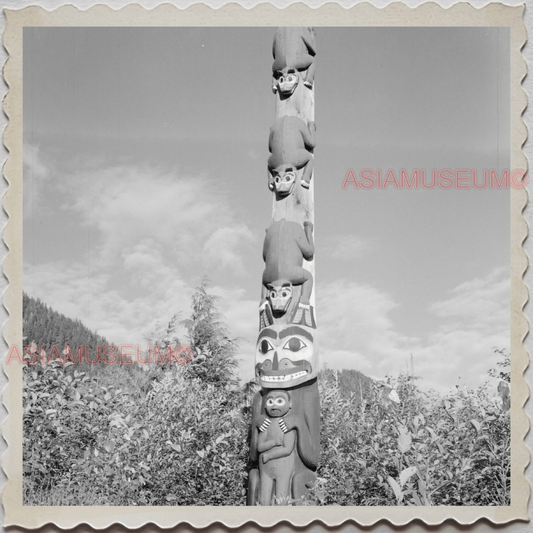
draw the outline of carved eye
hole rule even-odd
[[[270,293],[270,297],[272,298],[276,298],[277,294],[275,291],[271,291]]]
[[[285,399],[281,398],[277,398],[275,401],[275,404],[278,406],[283,406],[285,403]]]
[[[287,342],[283,348],[291,350],[293,352],[297,352],[301,350],[302,348],[306,347],[306,344],[304,343],[299,339],[295,337],[293,337]]]
[[[274,349],[273,348],[269,342],[265,339],[263,339],[260,344],[260,348],[259,350],[262,354],[266,354],[270,351]]]
[[[268,399],[267,400],[266,404],[268,407],[272,407],[274,404],[274,399],[270,398]]]
[[[283,291],[282,293],[282,297],[285,298],[286,298],[290,295],[289,294],[287,291]]]

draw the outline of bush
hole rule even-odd
[[[48,365],[26,365],[23,371],[23,457],[25,505],[245,505],[250,418],[249,393],[188,377],[186,367],[175,365],[168,370],[155,369],[153,375],[128,367],[109,368],[108,374],[95,377],[55,361]],[[422,393],[411,376],[402,376],[388,383],[399,399],[375,383],[356,392],[345,392],[336,372],[330,370],[319,377],[321,400],[321,458],[318,471],[318,482],[307,502],[329,505],[510,505],[510,419],[500,399],[490,394],[486,388],[458,390],[445,396]]]
[[[68,374],[58,362],[49,365],[26,367],[24,371],[24,491],[26,504],[34,502],[36,494],[46,495],[52,489],[61,492],[63,504],[84,505],[87,499],[98,505],[243,505],[245,498],[247,451],[247,436],[250,420],[241,413],[240,394],[185,378],[181,367],[165,372],[161,381],[153,381],[150,391],[143,400],[118,389],[98,385],[96,380],[77,370]]]
[[[52,487],[69,487],[80,484],[76,480],[76,472],[86,464],[88,455],[98,448],[98,443],[103,433],[109,429],[109,418],[127,402],[127,395],[113,387],[98,386],[96,379],[89,377],[86,373],[73,369],[72,362],[67,366],[53,360],[49,365],[26,365],[23,371],[23,463],[25,498],[32,498],[34,493],[48,492]]]
[[[400,404],[384,400],[376,389],[369,399],[361,403],[352,395],[348,400],[342,397],[338,384],[335,380],[321,381],[322,408],[321,461],[318,474],[326,483],[325,504],[356,505],[510,505],[510,416],[501,407],[500,402],[488,394],[486,386],[473,390],[460,390],[443,398],[436,394],[425,394],[419,391],[410,378],[402,376],[394,385],[400,397]]]
[[[146,414],[150,429],[150,439],[160,446],[152,446],[149,461],[152,472],[157,476],[157,484],[151,486],[151,504],[162,505],[170,503],[174,505],[241,505],[245,504],[248,453],[247,438],[250,419],[242,414],[240,406],[227,397],[229,392],[213,385],[206,385],[198,379],[188,380],[179,373],[168,373],[160,383],[155,384],[147,399]]]

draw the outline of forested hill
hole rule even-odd
[[[386,398],[392,389],[392,387],[381,382],[378,382],[362,373],[354,369],[331,370],[327,368],[320,371],[319,379],[328,384],[337,388],[344,399],[350,398],[353,394],[353,400],[356,404],[360,404],[366,401],[367,402],[381,398]]]
[[[73,351],[79,346],[88,346],[91,353],[96,352],[97,346],[104,347],[111,344],[107,339],[90,330],[78,320],[73,320],[54,310],[39,299],[34,299],[23,292],[23,329],[24,347],[33,344],[39,349],[44,348],[48,353],[55,344],[60,353],[67,344]]]

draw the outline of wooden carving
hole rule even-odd
[[[314,346],[316,331],[312,328],[306,326],[277,323],[263,329],[259,333],[256,345],[256,357],[255,374],[258,382],[264,389],[275,388],[289,388],[313,379],[318,373],[318,362],[317,353]]]
[[[319,367],[314,310],[314,257],[313,222],[314,216],[313,153],[315,144],[314,104],[315,40],[314,31],[309,28],[279,28],[274,39],[273,89],[276,96],[276,119],[269,133],[268,186],[273,193],[273,221],[266,233],[263,248],[264,269],[262,277],[262,290],[259,311],[259,333],[256,344],[255,377],[262,390],[254,396],[250,437],[250,467],[247,500],[248,505],[298,505],[316,480],[316,473],[320,452],[320,406],[317,379]],[[298,88],[300,81],[305,87]]]
[[[282,219],[273,223],[267,231],[264,242],[263,253],[263,258],[266,264],[262,279],[263,285],[263,302],[267,297],[274,312],[282,315],[287,311],[293,292],[293,285],[302,285],[299,301],[299,305],[310,306],[310,298],[313,286],[313,276],[307,269],[303,268],[303,259],[309,261],[313,259],[315,249],[312,234],[314,225],[310,222],[304,222],[304,228],[297,223]]]
[[[278,29],[274,37],[273,50],[274,61],[272,66],[273,78],[273,93],[278,92],[281,98],[287,98],[293,94],[301,78],[306,87],[312,88],[314,80],[316,47],[314,29],[305,27],[283,27]]]
[[[281,477],[280,482],[282,487],[279,494],[284,495],[288,484],[290,497],[298,501],[303,497],[315,480],[320,451],[319,447],[320,435],[320,410],[318,390],[318,385],[316,379],[311,382],[285,391],[290,403],[290,409],[285,415],[278,415],[282,420],[269,414],[267,404],[268,398],[281,397],[280,391],[259,391],[254,398],[252,413],[252,430],[250,448],[250,458],[252,467],[249,478],[248,497],[248,505],[271,505],[272,487],[269,481],[263,481],[264,466],[261,466],[261,441],[267,437],[262,437],[262,433],[271,427],[280,428],[284,435],[295,435],[296,443],[296,453],[290,457],[286,456],[287,462],[294,466],[291,470],[286,463],[287,468],[285,472],[275,472],[274,476]],[[280,447],[279,455],[284,454],[288,451],[281,452],[281,447],[287,446],[284,442]],[[278,482],[276,478],[276,497],[278,497]],[[293,437],[290,436],[287,441],[289,447]]]
[[[289,195],[293,191],[296,181],[296,172],[302,169],[301,184],[304,188],[309,188],[313,170],[313,152],[315,145],[315,124],[311,121],[306,124],[302,119],[296,116],[283,116],[276,120],[270,131],[269,142],[269,150],[271,154],[268,160],[268,185],[270,190],[275,190],[281,196]]]
[[[268,392],[265,399],[265,406],[266,416],[261,424],[257,429],[259,433],[257,437],[257,450],[259,454],[259,468],[261,484],[260,493],[260,505],[271,505],[274,483],[276,503],[286,505],[291,494],[290,484],[295,465],[296,441],[296,429],[288,430],[283,417],[291,410],[291,403],[289,395],[285,390]]]

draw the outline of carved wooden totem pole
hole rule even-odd
[[[312,28],[289,27],[276,30],[273,46],[273,91],[276,99],[275,120],[269,135],[268,186],[273,198],[273,222],[266,232],[263,249],[265,267],[262,278],[262,293],[259,308],[259,333],[257,341],[255,374],[261,388],[253,400],[250,456],[252,467],[249,478],[248,505],[287,504],[289,499],[299,500],[315,480],[319,454],[320,426],[320,410],[317,380],[318,366],[315,311],[313,222],[314,218],[313,155],[315,144],[314,104],[315,33]]]

